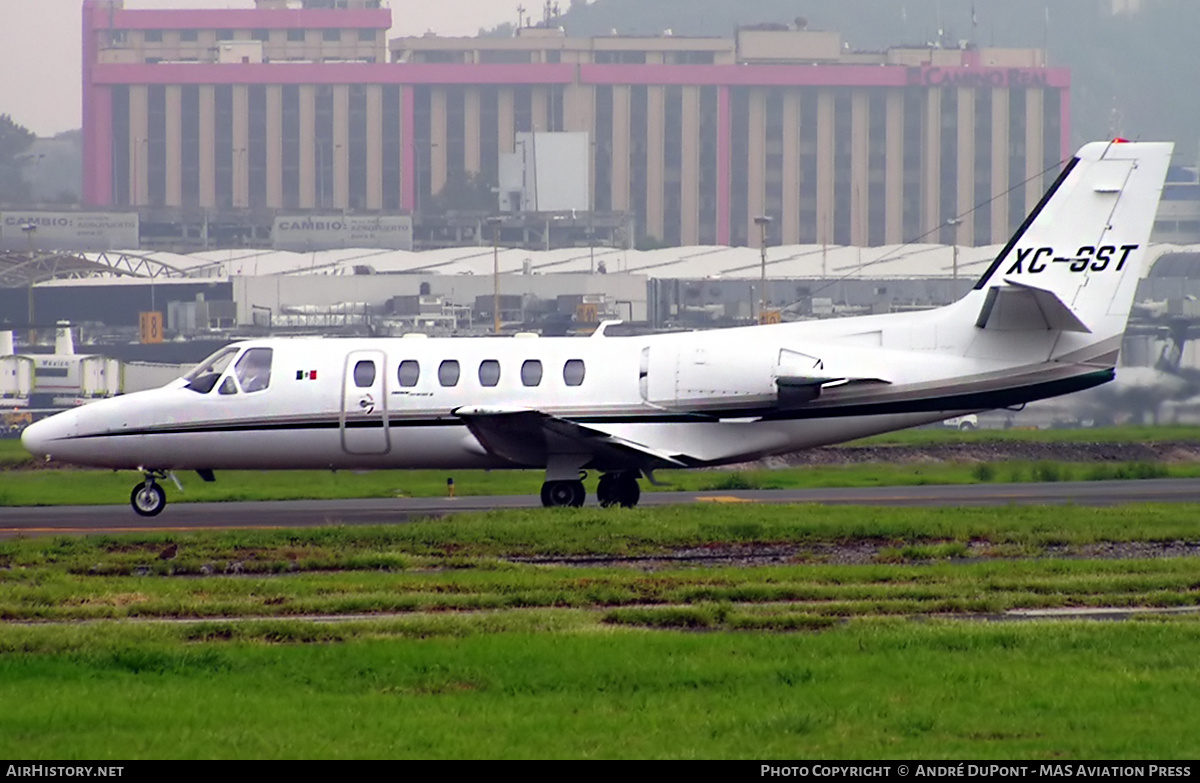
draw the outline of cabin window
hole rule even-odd
[[[353,372],[353,377],[355,385],[359,388],[368,388],[374,385],[376,374],[376,369],[374,361],[368,360],[362,360],[356,363]]]
[[[269,348],[250,348],[242,355],[235,366],[235,373],[242,390],[248,393],[264,390],[268,387],[270,380],[273,350]]]
[[[398,382],[401,387],[409,388],[417,386],[420,375],[419,363],[414,360],[405,360],[400,363],[398,370]]]
[[[222,373],[240,350],[235,346],[228,346],[218,351],[192,369],[184,378],[187,383],[185,388],[201,394],[209,393],[215,386]]]
[[[460,375],[460,371],[459,362],[455,360],[445,360],[439,365],[438,375],[439,383],[444,387],[452,387],[457,385]]]
[[[521,380],[523,385],[527,387],[534,387],[540,384],[542,377],[542,363],[538,360],[527,360],[522,364],[521,373]]]
[[[563,369],[563,377],[566,385],[575,387],[582,385],[585,375],[585,366],[583,360],[577,359],[573,359],[566,362]]]
[[[496,387],[500,378],[500,366],[498,361],[494,360],[484,360],[479,367],[479,380],[481,385],[485,387]]]

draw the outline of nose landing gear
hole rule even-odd
[[[165,492],[157,482],[167,477],[167,472],[155,470],[156,471],[144,471],[145,480],[135,486],[131,494],[131,504],[135,512],[140,516],[149,517],[157,516],[165,508],[166,502]]]

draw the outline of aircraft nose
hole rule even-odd
[[[22,447],[35,456],[53,456],[58,445],[62,443],[64,439],[74,434],[77,416],[75,411],[66,411],[36,422],[26,427],[21,436]]]

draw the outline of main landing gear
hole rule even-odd
[[[157,516],[165,508],[166,502],[165,492],[157,482],[168,475],[162,471],[147,471],[143,482],[135,486],[131,494],[131,504],[135,512],[140,516],[149,517]]]
[[[622,471],[602,474],[597,489],[597,500],[603,508],[617,505],[628,508],[636,506],[640,498],[639,471]],[[548,481],[543,484],[541,492],[541,499],[544,507],[581,507],[587,497],[582,478],[577,480],[560,480]]]

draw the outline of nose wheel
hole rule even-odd
[[[156,478],[162,477],[147,473],[144,481],[135,486],[131,494],[131,505],[137,514],[144,517],[153,517],[161,513],[166,504],[165,490],[156,482]]]

